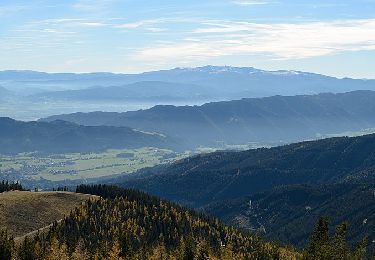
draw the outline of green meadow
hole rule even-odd
[[[181,153],[177,153],[170,150],[147,147],[146,148],[134,149],[110,150],[100,153],[88,153],[84,154],[78,153],[52,155],[33,153],[24,153],[13,156],[0,155],[0,177],[8,176],[15,180],[22,180],[26,179],[33,180],[43,179],[53,181],[91,179],[116,175],[132,173],[142,168],[154,166],[160,164],[169,163],[191,155],[189,151]]]

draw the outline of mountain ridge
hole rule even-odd
[[[315,139],[328,134],[336,134],[348,131],[357,131],[375,127],[375,120],[372,116],[375,112],[375,91],[354,91],[340,94],[325,93],[316,95],[276,96],[261,98],[245,98],[240,100],[212,102],[197,106],[158,105],[149,109],[119,113],[113,112],[100,112],[65,114],[44,118],[39,121],[48,121],[59,119],[85,125],[101,125],[126,126],[147,131],[159,132],[175,138],[181,139],[195,147],[200,145],[213,146],[219,146],[223,144],[244,144],[256,141],[262,145],[269,143],[276,144],[293,142],[310,139]]]
[[[45,75],[137,75],[153,73],[157,72],[176,71],[189,71],[212,72],[246,72],[265,72],[276,73],[289,72],[291,73],[320,75],[328,77],[332,77],[337,78],[337,77],[316,73],[303,71],[291,70],[268,70],[260,69],[253,67],[224,66],[206,65],[205,66],[195,67],[178,67],[167,69],[146,71],[137,73],[110,72],[101,71],[93,72],[84,72],[80,73],[70,72],[50,72],[31,70],[0,70],[0,77],[3,77],[7,74],[15,75],[18,74],[26,74],[38,76]]]
[[[322,216],[329,217],[335,225],[347,220],[353,226],[349,226],[348,235],[352,244],[365,234],[369,234],[369,239],[374,240],[375,215],[373,206],[375,186],[375,134],[356,137],[339,137],[313,141],[309,141],[271,148],[262,148],[239,152],[231,151],[222,151],[190,157],[168,165],[164,165],[142,170],[131,176],[114,178],[108,182],[128,188],[134,188],[202,211],[219,218],[229,224],[260,233],[270,239],[276,239],[288,244],[300,247],[308,240],[308,236],[318,218]]]
[[[94,73],[79,74],[69,73],[52,74],[33,72],[0,72],[0,85],[10,90],[16,94],[9,102],[4,102],[3,107],[4,115],[25,120],[31,120],[52,115],[58,113],[68,113],[80,111],[87,112],[96,110],[111,111],[129,111],[140,108],[145,109],[159,104],[184,105],[200,105],[207,102],[237,100],[243,98],[254,98],[269,97],[277,95],[287,96],[300,95],[309,95],[329,92],[338,93],[361,90],[370,90],[375,91],[375,80],[370,80],[338,78],[306,72],[282,70],[276,71],[268,71],[244,67],[206,66],[195,68],[179,68],[134,74]],[[54,110],[55,104],[59,104],[59,111]],[[29,112],[27,108],[31,106],[35,109]]]
[[[222,151],[190,157],[169,165],[146,169],[135,175],[124,177],[124,185],[129,185],[162,197],[197,207],[216,200],[232,199],[271,189],[273,186],[299,184],[305,184],[316,185],[334,183],[348,183],[365,184],[371,181],[375,160],[375,134],[356,137],[339,137],[298,143],[270,148],[261,148],[239,152],[231,151]],[[360,172],[364,173],[367,171],[368,175],[355,175]],[[356,176],[356,179],[346,178],[349,176]],[[189,189],[197,189],[194,193]],[[204,186],[205,190],[198,190]]]
[[[126,127],[99,126],[91,127],[83,126],[70,122],[60,120],[56,120],[52,122],[27,122],[17,121],[8,117],[0,118],[0,153],[7,153],[34,152],[36,151],[43,152],[55,152],[59,153],[66,152],[86,152],[102,150],[113,148],[160,146],[163,147],[173,146],[173,141],[162,135],[149,134]]]

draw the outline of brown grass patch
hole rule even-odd
[[[0,228],[6,228],[11,232],[13,236],[18,237],[22,236],[36,230],[40,229],[49,225],[55,221],[61,220],[65,215],[69,214],[71,210],[85,202],[88,198],[96,196],[66,192],[43,192],[13,191],[11,192],[0,193]]]

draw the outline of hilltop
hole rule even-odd
[[[70,211],[79,206],[90,198],[94,198],[95,196],[90,195],[66,192],[41,192],[19,191],[11,191],[9,192],[0,193],[0,219],[1,227],[9,230],[13,236],[20,237],[34,231],[48,226],[54,222],[62,219],[70,213]]]

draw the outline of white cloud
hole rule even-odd
[[[125,23],[114,25],[114,28],[123,29],[137,29],[146,26],[151,26],[157,24],[162,21],[160,19],[156,19],[154,20],[143,20],[129,23]]]
[[[375,50],[375,19],[369,19],[365,20],[349,20],[325,22],[262,24],[257,23],[222,21],[221,23],[217,22],[207,22],[203,24],[198,28],[191,32],[189,39],[183,39],[170,44],[158,44],[140,49],[134,54],[134,58],[150,62],[156,62],[162,60],[166,62],[189,61],[198,61],[214,57],[241,55],[252,55],[261,54],[269,56],[275,59],[300,59],[328,55],[348,51]]]
[[[146,22],[142,21],[138,22],[130,23],[126,23],[117,25],[115,25],[115,28],[124,29],[135,29],[140,27],[146,24]]]
[[[268,4],[271,2],[259,0],[236,0],[231,2],[234,4],[243,6],[247,6],[260,5]]]
[[[83,22],[81,23],[76,24],[79,25],[93,27],[99,27],[106,26],[106,24],[98,22]]]
[[[154,33],[158,33],[167,31],[169,30],[165,28],[153,27],[148,27],[147,30]]]

